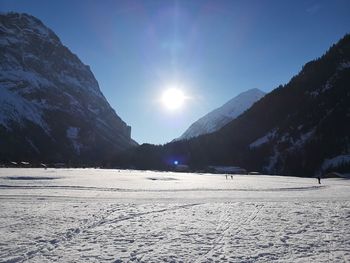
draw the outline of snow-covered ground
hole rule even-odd
[[[319,186],[316,179],[253,175],[236,175],[226,180],[224,175],[147,172],[116,170],[82,169],[20,169],[2,168],[0,172],[0,262],[350,262],[350,180],[340,179],[323,179]]]

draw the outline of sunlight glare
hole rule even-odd
[[[171,88],[169,88],[164,91],[162,95],[161,100],[163,104],[167,109],[171,110],[175,110],[181,108],[183,105],[186,97],[185,96],[183,92],[179,89],[175,87]]]

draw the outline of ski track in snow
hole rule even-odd
[[[235,177],[235,180],[225,180],[224,176],[188,175],[188,177],[198,178],[198,184],[206,185],[206,179],[211,185],[211,191],[216,195],[224,195],[217,199],[213,198],[205,191],[192,193],[191,186],[185,191],[177,191],[171,195],[172,185],[184,179],[181,174],[165,174],[177,180],[170,182],[166,180],[146,181],[150,189],[153,183],[157,185],[156,192],[121,192],[109,194],[108,190],[97,191],[97,195],[89,193],[96,191],[92,188],[81,191],[71,191],[64,188],[50,188],[50,186],[59,185],[68,172],[64,170],[50,170],[39,172],[42,179],[53,173],[62,178],[55,180],[28,180],[33,175],[31,169],[16,169],[12,170],[0,169],[0,183],[8,182],[8,176],[28,176],[27,180],[15,182],[10,188],[0,188],[0,262],[350,262],[350,219],[349,180],[322,180],[328,186],[314,189],[298,187],[301,181],[303,185],[307,180],[299,178],[264,177],[265,182],[261,182],[267,191],[254,191],[248,180],[255,177]],[[131,180],[141,181],[152,173],[152,178],[158,178],[162,173],[150,172],[130,172]],[[131,188],[132,184],[126,180],[127,176],[115,178],[114,186]],[[98,173],[107,173],[102,171],[91,172],[96,178],[91,178],[86,171],[85,175],[91,186],[100,181]],[[27,184],[32,186],[45,184],[48,188],[15,188],[16,184],[23,186]],[[237,195],[249,195],[248,190],[241,192],[234,189],[236,183],[242,188],[251,190],[249,197],[236,198]],[[79,170],[70,170],[70,181],[78,176]],[[231,191],[222,191],[220,184],[230,184]],[[281,191],[287,185],[297,185],[293,191]],[[292,196],[286,199],[280,197],[281,192]],[[112,183],[111,179],[104,182],[106,188]],[[340,194],[334,199],[328,198],[336,193]],[[124,201],[119,197],[123,195],[129,196]],[[320,195],[325,198],[314,198],[314,195]],[[145,195],[155,195],[154,199],[147,197]],[[190,193],[199,196],[194,199]],[[280,190],[272,191],[273,186]],[[79,185],[79,179],[74,182]],[[268,201],[266,195],[271,196]]]

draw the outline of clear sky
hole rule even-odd
[[[132,137],[139,143],[145,142],[159,144],[167,142],[179,136],[197,119],[245,90],[256,88],[269,92],[280,84],[286,84],[292,76],[299,72],[304,63],[320,56],[334,43],[350,31],[350,0],[306,0],[302,1],[264,0],[193,1],[187,0],[108,1],[68,0],[53,1],[45,0],[0,0],[0,10],[4,12],[9,11],[26,12],[39,18],[59,36],[62,42],[86,64],[90,65],[104,95],[120,117],[128,124],[132,126]],[[172,85],[180,85],[188,98],[180,109],[173,111],[167,110],[159,101],[163,90]]]

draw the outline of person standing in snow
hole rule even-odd
[[[316,178],[318,179],[318,183],[321,184],[321,177],[319,176]]]

